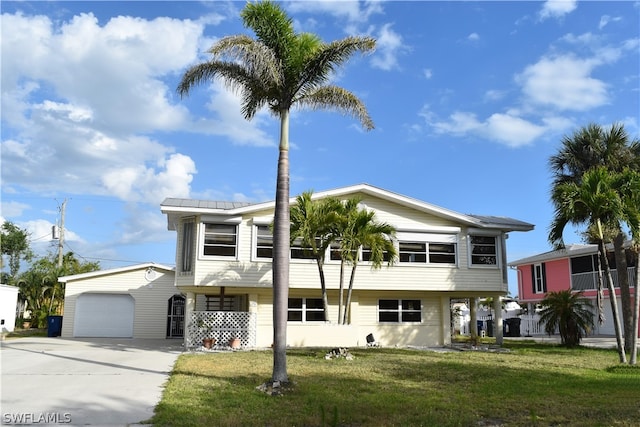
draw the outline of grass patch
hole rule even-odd
[[[444,353],[399,349],[351,349],[354,360],[324,360],[327,349],[292,349],[288,351],[288,373],[295,387],[283,396],[272,397],[258,391],[256,387],[269,379],[272,367],[272,353],[267,351],[196,354],[183,354],[178,359],[151,422],[155,426],[408,426],[465,426],[488,425],[523,426],[638,426],[640,418],[640,385],[637,375],[621,375],[611,366],[616,366],[617,354],[614,350],[583,348],[572,349],[529,342],[508,342],[505,346],[512,350],[507,353],[464,352]]]
[[[6,338],[14,338],[35,337],[45,337],[48,335],[48,331],[46,328],[42,329],[34,328],[29,329],[16,329],[13,331],[6,334]]]

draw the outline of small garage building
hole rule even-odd
[[[60,277],[59,281],[66,284],[62,333],[62,337],[97,337],[158,339],[183,337],[184,321],[184,298],[174,285],[175,273],[173,268],[153,263],[146,263],[116,269],[104,270],[70,276]]]

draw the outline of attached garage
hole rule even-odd
[[[97,294],[87,293],[77,297],[74,324],[74,337],[98,337],[129,338],[133,337],[133,331],[135,307],[135,301],[130,295],[124,294]]]
[[[175,286],[175,272],[173,268],[153,263],[145,263],[116,269],[97,271],[59,278],[59,281],[65,283],[65,297],[61,336],[69,338],[77,337],[87,338],[98,337],[158,339],[183,337],[184,313],[181,317],[171,310],[177,302],[184,301],[184,297]]]

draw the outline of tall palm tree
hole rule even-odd
[[[575,131],[572,135],[563,137],[559,151],[549,159],[549,165],[554,177],[553,186],[566,182],[572,182],[579,183],[587,170],[599,166],[604,166],[614,172],[622,172],[626,166],[640,172],[640,141],[636,139],[631,139],[622,124],[616,122],[607,129],[593,122]],[[626,258],[623,246],[625,240],[625,236],[621,229],[620,224],[612,224],[611,228],[614,232],[612,238],[606,240],[613,242],[621,298],[625,341],[625,347],[628,352],[631,348],[632,333],[633,325],[629,281],[626,272]]]
[[[606,167],[600,166],[585,172],[580,183],[566,182],[555,185],[552,191],[551,198],[555,208],[554,216],[549,233],[549,241],[556,247],[564,247],[563,232],[567,224],[580,225],[585,224],[596,227],[600,256],[606,278],[609,294],[620,362],[626,364],[626,357],[622,339],[621,327],[618,315],[617,299],[605,247],[603,224],[616,224],[625,219],[624,203],[619,192],[620,184],[618,178],[620,174],[612,174]]]
[[[315,259],[318,269],[320,279],[325,321],[329,321],[328,300],[324,270],[324,265],[327,249],[337,239],[336,228],[337,212],[340,208],[341,203],[338,199],[331,197],[318,200],[312,200],[312,191],[307,191],[298,196],[294,205],[290,207],[291,229],[291,242],[299,238],[303,247],[308,249],[311,256]]]
[[[590,301],[582,297],[582,292],[572,292],[569,290],[554,292],[549,292],[541,302],[542,308],[540,315],[539,324],[544,325],[545,331],[549,334],[553,334],[558,328],[561,338],[562,344],[571,347],[579,345],[582,338],[591,331],[594,326],[593,315]]]
[[[373,123],[363,103],[352,93],[344,89],[327,83],[333,71],[348,60],[355,53],[373,51],[376,41],[369,37],[350,37],[324,44],[315,34],[295,33],[292,20],[277,3],[269,1],[247,3],[241,13],[244,25],[255,33],[256,39],[243,35],[233,35],[222,38],[209,49],[211,60],[193,66],[185,72],[177,90],[181,96],[186,96],[194,86],[202,84],[214,79],[221,79],[230,89],[240,93],[242,100],[242,113],[249,121],[262,107],[267,107],[272,114],[280,120],[280,134],[274,224],[273,273],[273,304],[274,354],[272,382],[288,382],[286,358],[286,331],[289,276],[290,229],[289,206],[289,123],[290,109],[295,106],[317,109],[333,109],[356,117],[368,131],[373,128]]]
[[[393,265],[397,255],[393,239],[397,230],[392,226],[383,222],[378,222],[375,218],[375,212],[357,208],[360,199],[350,199],[343,205],[342,222],[340,229],[341,256],[342,262],[340,284],[342,293],[344,265],[345,262],[351,265],[351,271],[346,301],[344,305],[344,311],[340,310],[342,324],[348,324],[352,292],[354,285],[356,269],[360,259],[360,250],[366,250],[367,255],[366,260],[370,262],[373,269],[380,269],[386,259],[388,265]],[[342,305],[342,295],[339,301]]]
[[[633,365],[637,364],[638,342],[638,325],[640,314],[640,294],[639,290],[640,282],[640,172],[627,169],[618,176],[618,182],[623,203],[624,219],[630,231],[632,238],[632,249],[635,253],[636,257],[636,269],[634,299],[632,314],[631,343],[630,348],[630,357],[629,364]]]

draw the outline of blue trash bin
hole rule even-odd
[[[47,317],[48,325],[48,337],[57,337],[61,335],[62,324],[62,320],[63,316],[57,315],[51,315]]]
[[[484,321],[480,320],[477,320],[477,334],[478,336],[482,336],[482,332],[484,329]]]

